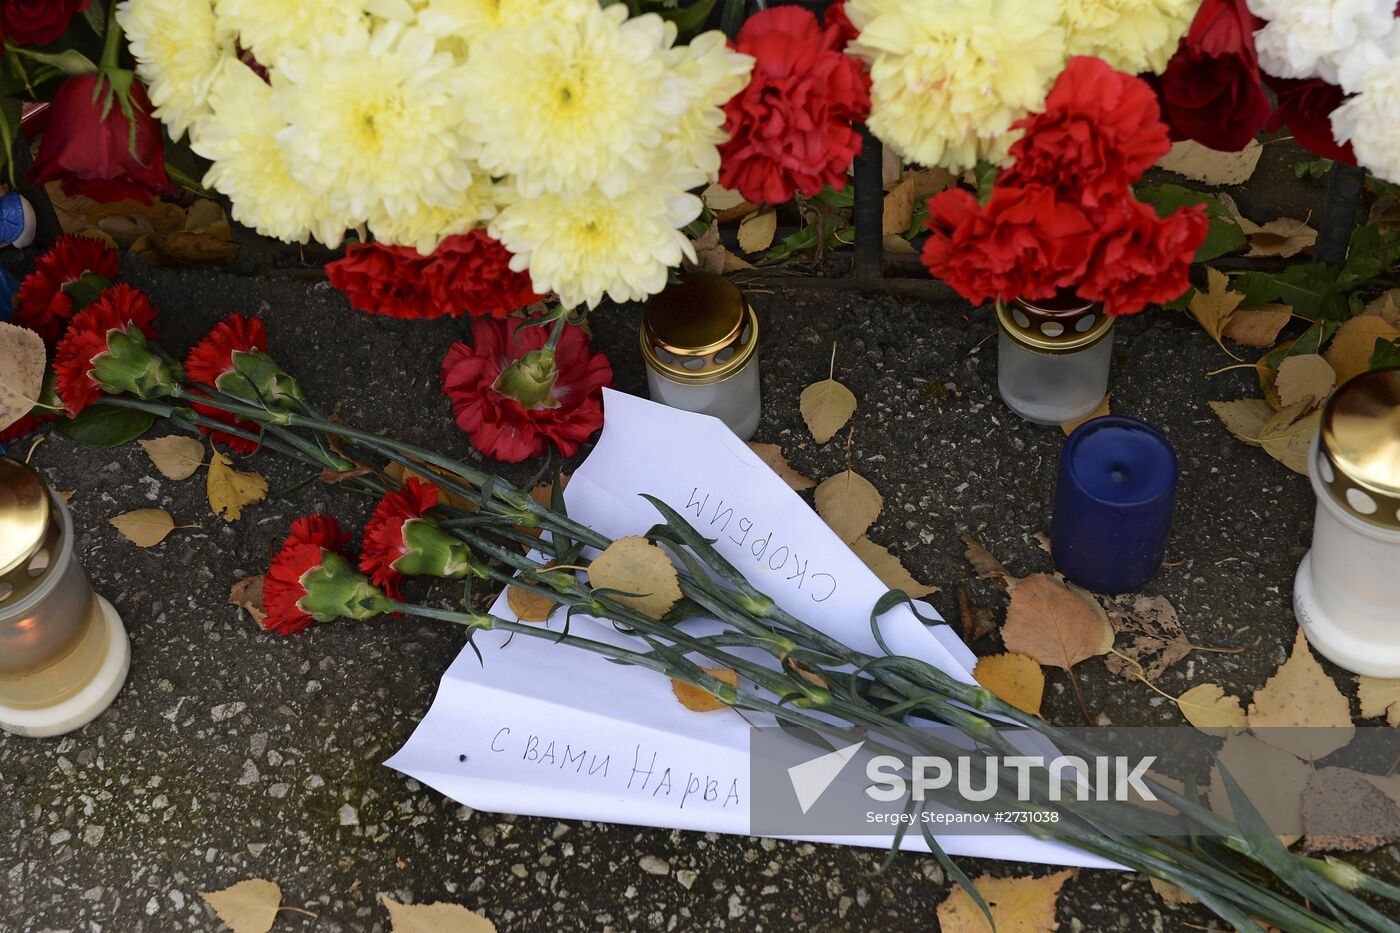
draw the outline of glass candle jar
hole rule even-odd
[[[1061,424],[1078,420],[1092,413],[1102,402],[1107,392],[1112,352],[1113,319],[1104,315],[1100,303],[1087,303],[1070,293],[1050,299],[1033,302],[1017,299],[1008,304],[998,301],[998,378],[1000,394],[1005,404],[1024,419],[1041,424]]]
[[[1293,601],[1297,619],[1315,650],[1351,672],[1382,678],[1400,678],[1400,370],[1383,370],[1361,374],[1337,389],[1324,408],[1318,437],[1314,439],[1310,454],[1310,480],[1317,499],[1311,551],[1302,560],[1295,581]]]
[[[646,362],[649,393],[652,400],[678,409],[710,415],[722,421],[743,441],[752,437],[759,422],[761,410],[757,317],[737,286],[721,276],[703,272],[686,273],[645,304],[640,344]]]
[[[38,737],[67,733],[91,721],[109,705],[125,681],[130,657],[126,632],[113,607],[94,592],[74,555],[72,518],[65,504],[50,492],[32,468],[12,458],[0,457],[0,730]]]

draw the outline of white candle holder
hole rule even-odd
[[[1024,419],[1039,424],[1061,424],[1082,419],[1099,407],[1107,392],[1113,345],[1113,319],[1105,315],[1100,303],[1087,303],[1071,294],[1043,301],[1014,300],[1008,304],[998,301],[998,378],[1000,394],[1005,404]]]
[[[721,420],[743,441],[752,437],[759,423],[761,410],[757,317],[738,287],[719,275],[692,271],[650,299],[645,306],[640,345],[646,362],[649,394],[654,401],[683,410],[711,415]]]
[[[25,736],[44,737],[70,732],[90,722],[108,707],[126,680],[130,660],[129,643],[119,615],[107,601],[94,593],[73,551],[73,525],[67,507],[26,464],[0,456],[0,729]]]
[[[1351,672],[1382,678],[1400,678],[1400,369],[1365,372],[1338,388],[1324,408],[1319,434],[1310,451],[1310,478],[1317,500],[1312,548],[1302,561],[1296,577],[1293,598],[1295,613],[1309,641],[1318,652]]]

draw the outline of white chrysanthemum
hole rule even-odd
[[[446,203],[453,192],[471,186],[473,148],[462,113],[469,107],[460,94],[460,69],[449,54],[436,52],[432,37],[423,30],[383,22],[371,33],[363,29],[325,38],[313,48],[287,52],[273,73],[274,103],[287,125],[278,136],[290,156],[292,175],[314,192],[329,197],[334,207],[362,219],[372,215],[416,210],[421,203]]]
[[[272,89],[243,64],[235,62],[222,70],[209,91],[210,115],[191,128],[191,146],[196,153],[214,162],[202,182],[232,199],[232,217],[262,234],[291,242],[306,242],[309,233],[331,248],[340,245],[345,229],[354,222],[349,216],[333,211],[325,198],[316,197],[288,173],[288,158],[276,137],[285,124],[272,105]]]
[[[1247,0],[1251,12],[1269,21],[1254,36],[1261,68],[1267,73],[1280,78],[1320,78],[1354,92],[1370,73],[1391,58],[1390,36],[1394,29],[1395,4],[1389,0]]]
[[[1386,181],[1400,184],[1400,59],[1392,59],[1384,66],[1373,72],[1360,87],[1358,92],[1330,114],[1333,134],[1339,144],[1351,143],[1359,164]]]
[[[716,182],[722,161],[717,147],[726,140],[724,104],[745,87],[754,64],[754,58],[736,52],[730,48],[722,31],[710,31],[695,37],[688,45],[675,47],[669,54],[671,72],[684,82],[690,104],[688,110],[672,127],[665,137],[664,143],[673,170],[682,175],[681,182],[686,188]]]
[[[962,171],[982,160],[1002,162],[1015,138],[1009,127],[1033,108],[1039,108],[1066,59],[1060,0],[849,0],[846,10],[862,34],[848,49],[871,63],[872,113],[868,123],[873,133],[910,161]]]
[[[552,193],[530,196],[508,189],[503,192],[503,207],[488,231],[514,254],[510,267],[517,271],[529,270],[534,289],[541,294],[555,292],[565,308],[584,304],[595,308],[605,295],[619,302],[641,300],[664,289],[670,269],[686,258],[695,259],[692,243],[678,230],[700,215],[701,201],[667,180],[608,194],[595,187],[565,195]]]
[[[137,72],[147,85],[155,113],[169,129],[172,138],[179,139],[191,125],[209,112],[206,99],[210,87],[219,71],[235,52],[233,33],[219,25],[210,0],[126,0],[117,6],[117,19],[128,39],[137,64]]]
[[[377,241],[414,247],[423,255],[431,254],[442,239],[474,229],[495,216],[497,210],[495,186],[491,178],[483,172],[478,172],[469,186],[453,192],[445,202],[438,204],[421,203],[416,209],[394,213],[380,213],[369,216],[368,226]]]
[[[466,53],[489,35],[503,28],[521,28],[539,20],[565,20],[577,18],[589,9],[597,6],[597,0],[419,0],[423,8],[418,15],[418,24],[433,33],[439,42],[456,41]]]
[[[363,19],[364,7],[362,0],[215,0],[215,8],[223,27],[237,34],[240,45],[251,52],[262,65],[272,68],[283,53],[318,41],[353,28]]]
[[[1188,30],[1200,4],[1200,0],[1063,0],[1067,55],[1096,55],[1114,68],[1129,74],[1148,72],[1162,73]]]
[[[675,38],[675,27],[652,13],[627,20],[624,3],[605,8],[591,7],[572,20],[539,20],[524,28],[503,29],[492,34],[474,50],[467,63],[466,116],[482,144],[481,165],[496,175],[513,175],[517,188],[524,194],[585,190],[595,184],[607,191],[625,190],[634,174],[648,169],[664,134],[689,106],[680,82],[666,69],[666,55]]]

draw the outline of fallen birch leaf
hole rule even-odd
[[[138,441],[160,473],[168,479],[181,482],[194,474],[203,463],[204,457],[204,447],[201,441],[193,437],[181,435],[171,435],[148,440],[142,439]]]
[[[973,884],[987,905],[994,921],[996,933],[1052,933],[1060,928],[1054,916],[1061,887],[1077,873],[1068,869],[1044,876],[996,878],[985,874],[974,880]],[[992,929],[982,910],[962,886],[955,886],[951,893],[937,908],[938,925],[942,933],[991,933]]]
[[[1033,715],[1040,715],[1045,683],[1044,672],[1035,660],[1025,655],[1009,652],[980,658],[976,664],[973,675],[977,682],[1005,702]]]
[[[1088,658],[1105,653],[1111,645],[1112,631],[1105,618],[1081,596],[1070,589],[1057,577],[1042,572],[1024,577],[1012,587],[1006,621],[1002,628],[1003,642],[1008,651],[1024,654],[1045,665],[1058,667],[1067,671]]]
[[[851,469],[825,479],[817,488],[814,495],[816,511],[829,527],[847,544],[851,544],[868,530],[883,509],[883,498],[870,482]]]
[[[1238,307],[1228,318],[1223,329],[1223,336],[1243,345],[1260,349],[1273,348],[1279,334],[1292,318],[1292,307],[1280,304],[1268,304],[1249,307]]]
[[[777,227],[777,213],[770,207],[748,215],[743,219],[738,230],[738,241],[741,249],[746,253],[752,254],[764,251],[772,244]]]
[[[42,392],[47,358],[44,340],[36,332],[12,324],[0,322],[0,431],[13,425],[33,409]]]
[[[792,489],[800,491],[814,487],[816,482],[795,471],[785,458],[779,445],[766,443],[748,442],[750,449]]]
[[[422,905],[401,903],[381,893],[378,900],[390,915],[391,933],[496,933],[497,928],[493,922],[460,905],[438,902]]]
[[[214,909],[220,920],[234,933],[267,933],[272,927],[281,904],[282,894],[279,884],[264,879],[256,878],[243,881],[222,890],[214,892],[199,892],[201,898]]]
[[[264,499],[268,491],[268,485],[265,479],[256,473],[242,472],[233,469],[231,460],[225,454],[215,451],[210,460],[207,481],[207,497],[215,515],[231,523],[241,518],[244,507]]]
[[[916,200],[915,180],[907,176],[898,181],[884,196],[883,203],[882,232],[883,236],[902,236],[910,227]]]
[[[1240,440],[1252,446],[1260,446],[1259,437],[1264,426],[1275,414],[1274,409],[1264,399],[1241,399],[1232,401],[1210,401],[1209,405],[1230,433]]]
[[[1314,410],[1299,417],[1299,412],[1305,412],[1313,406],[1308,400],[1282,409],[1274,415],[1261,431],[1260,444],[1268,454],[1293,471],[1305,476],[1309,475],[1308,454],[1312,439],[1317,435],[1322,414],[1320,410]]]
[[[1247,718],[1239,698],[1225,693],[1217,684],[1205,683],[1191,688],[1176,699],[1179,709],[1190,724],[1203,731],[1222,730],[1244,730],[1248,725]]]
[[[884,584],[892,589],[899,590],[913,598],[920,598],[940,591],[938,587],[918,582],[891,551],[862,535],[850,544],[852,550],[860,559]]]
[[[1330,395],[1336,383],[1336,374],[1329,363],[1319,354],[1297,354],[1286,358],[1279,367],[1275,380],[1275,386],[1280,404],[1284,408],[1304,402],[1311,402],[1313,406],[1319,404]]]
[[[965,529],[959,535],[965,546],[965,557],[980,578],[993,580],[1005,590],[1010,588],[1017,580],[1004,565],[998,560]]]
[[[1302,835],[1302,799],[1311,770],[1304,761],[1247,733],[1236,733],[1229,736],[1218,754],[1219,760],[1264,820],[1266,826],[1278,836],[1284,845],[1290,845]],[[1234,819],[1228,792],[1216,766],[1212,766],[1208,800],[1213,811],[1227,818]]]
[[[641,536],[628,536],[616,540],[591,562],[588,568],[589,583],[594,590],[603,589],[616,591],[612,598],[654,619],[660,619],[682,598],[677,571],[671,560],[662,549]]]
[[[801,394],[799,401],[800,412],[817,444],[825,444],[847,423],[857,407],[857,401],[853,393],[833,377],[808,386]]]
[[[1248,711],[1248,725],[1262,740],[1308,760],[1315,761],[1348,744],[1354,735],[1349,703],[1312,654],[1299,626],[1291,656],[1254,695]]]
[[[1159,160],[1158,167],[1216,187],[1242,184],[1253,175],[1263,151],[1263,147],[1257,139],[1252,139],[1244,149],[1238,152],[1224,152],[1215,150],[1190,140],[1174,143],[1168,153]]]
[[[1290,218],[1280,218],[1261,225],[1254,225],[1254,230],[1245,230],[1251,246],[1246,258],[1270,257],[1289,258],[1297,255],[1306,249],[1311,249],[1316,243],[1318,232],[1304,221]]]
[[[888,235],[883,238],[884,251],[889,254],[918,255],[918,250],[907,240],[903,236],[897,235]]]
[[[71,502],[76,494],[76,490],[68,490],[64,491],[60,491],[57,493],[60,499],[66,504]]]
[[[1371,780],[1374,776],[1339,767],[1323,767],[1310,774],[1302,798],[1302,820],[1304,836],[1301,851],[1311,854],[1324,851],[1356,852],[1372,850],[1400,836],[1400,806]]]
[[[530,623],[542,623],[547,621],[559,604],[555,599],[537,592],[510,585],[507,589],[507,604],[517,617],[518,621]]]
[[[1180,887],[1155,877],[1149,877],[1150,886],[1163,902],[1170,907],[1182,906],[1199,903],[1198,899]]]
[[[1106,395],[1097,407],[1090,413],[1072,422],[1065,422],[1060,425],[1063,433],[1067,436],[1084,423],[1095,418],[1106,416],[1110,414],[1110,405],[1111,393]]]
[[[244,577],[233,585],[228,598],[228,604],[246,610],[255,622],[261,624],[266,617],[264,609],[264,575]]]
[[[1339,327],[1324,356],[1336,374],[1336,381],[1339,386],[1357,375],[1368,370],[1377,339],[1394,340],[1400,337],[1400,329],[1382,317],[1363,314],[1347,320]]]
[[[162,509],[143,509],[122,514],[109,519],[109,523],[115,527],[117,531],[138,547],[147,548],[160,544],[174,529],[174,522],[169,513]]]
[[[683,681],[671,679],[672,691],[680,703],[688,709],[697,712],[709,712],[727,708],[726,704],[704,689]],[[738,675],[734,670],[723,668],[712,668],[706,667],[701,670],[733,687],[738,685]]]
[[[1173,665],[1187,656],[1195,647],[1187,637],[1176,610],[1169,600],[1161,596],[1128,595],[1112,599],[1108,611],[1109,619],[1115,630],[1132,636],[1131,644],[1105,658],[1105,666],[1116,675],[1131,680],[1141,678],[1153,683]]]
[[[1207,268],[1208,287],[1205,291],[1197,290],[1188,303],[1188,309],[1192,315],[1223,350],[1233,358],[1238,359],[1223,343],[1224,331],[1231,317],[1244,299],[1244,294],[1229,290],[1227,276],[1213,268]]]
[[[1373,718],[1385,716],[1389,725],[1400,727],[1400,679],[1384,679],[1360,675],[1358,679],[1358,696],[1361,718]]]

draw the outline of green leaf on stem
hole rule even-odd
[[[153,424],[155,415],[148,412],[113,407],[95,403],[87,408],[75,418],[63,421],[59,426],[60,433],[80,443],[90,446],[104,448],[118,447],[131,442],[145,433]]]
[[[716,4],[717,0],[699,0],[687,6],[658,10],[660,16],[676,25],[680,38],[684,40],[700,30],[704,26]]]
[[[1344,286],[1340,280],[1341,270],[1323,263],[1309,263],[1291,266],[1277,274],[1254,272],[1232,277],[1231,289],[1244,293],[1246,305],[1265,304],[1276,301],[1290,305],[1296,316],[1315,322],[1325,320],[1342,321],[1351,313],[1346,294],[1348,286]]]
[[[1372,370],[1389,368],[1400,367],[1400,339],[1388,341],[1382,338],[1377,338],[1373,354],[1370,360],[1368,368]]]

